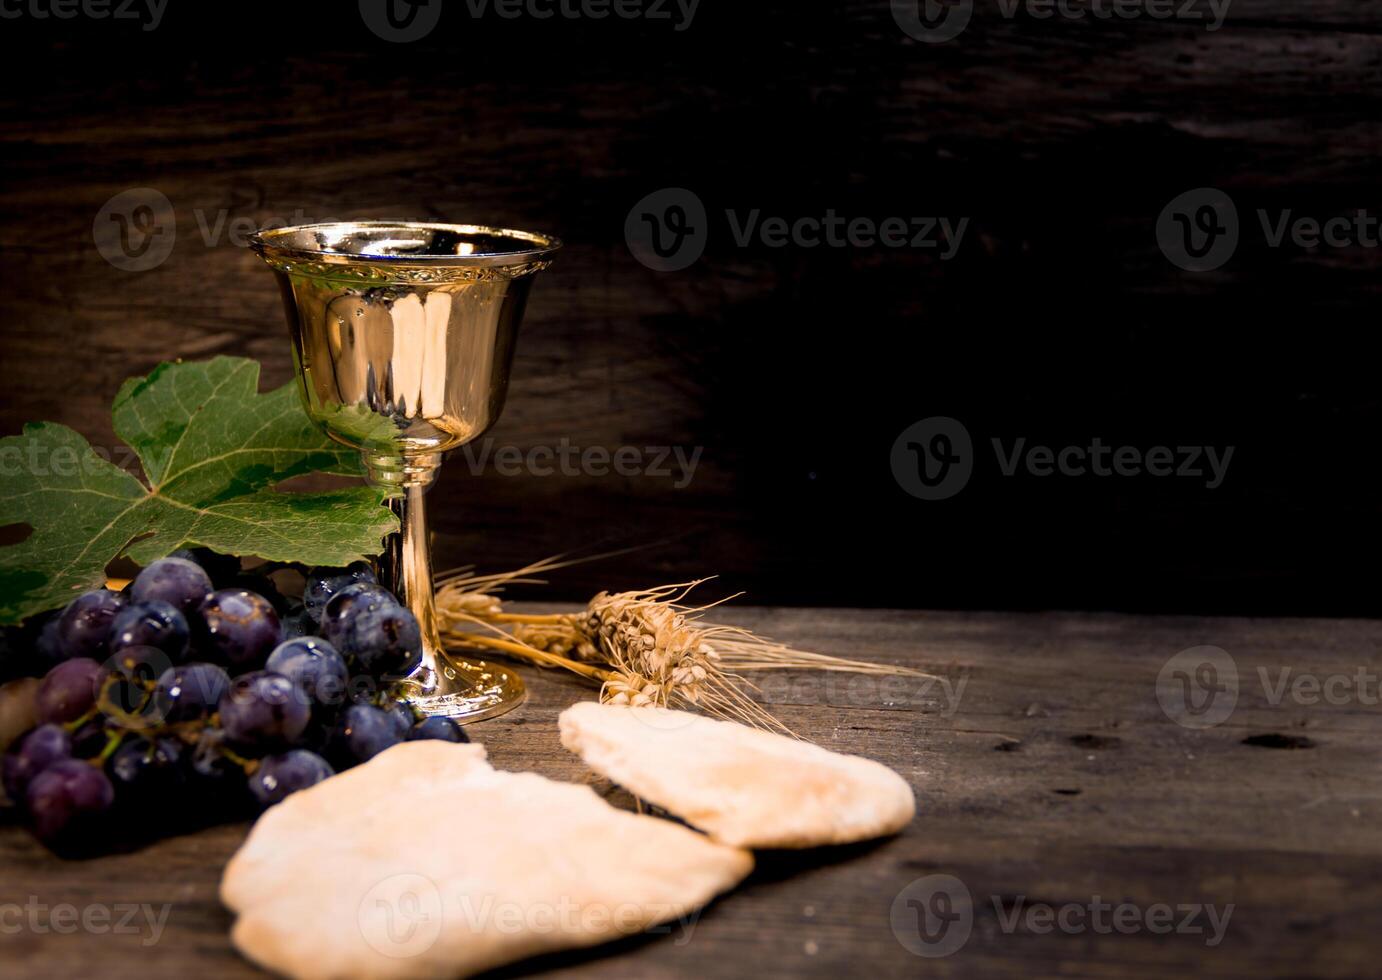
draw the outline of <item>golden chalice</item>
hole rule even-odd
[[[535,274],[547,267],[561,242],[542,234],[473,225],[371,221],[304,225],[263,231],[252,239],[253,248],[274,271],[281,287],[294,345],[295,367],[308,414],[334,439],[361,451],[371,482],[396,491],[391,501],[402,528],[386,542],[379,579],[416,614],[423,641],[423,664],[405,682],[410,702],[425,713],[471,720],[493,716],[516,706],[525,697],[522,682],[510,669],[447,655],[441,648],[436,621],[424,493],[436,477],[445,452],[480,437],[497,420],[503,405],[517,331]]]

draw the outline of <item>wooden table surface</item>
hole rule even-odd
[[[759,867],[744,885],[706,910],[692,929],[523,964],[504,972],[614,977],[977,976],[1358,976],[1382,974],[1382,745],[1377,675],[1382,672],[1382,623],[1367,621],[1164,618],[1074,614],[970,614],[740,608],[724,618],[807,648],[933,669],[945,684],[789,673],[767,681],[764,691],[778,717],[821,745],[885,761],[912,783],[920,806],[913,824],[894,839],[841,849],[759,856]],[[231,918],[216,899],[220,870],[246,834],[244,825],[223,826],[128,854],[84,862],[61,862],[8,822],[0,830],[0,961],[5,977],[236,977],[256,974],[227,942]],[[587,778],[579,761],[560,748],[554,716],[589,690],[566,676],[525,669],[532,696],[516,713],[472,728],[498,767],[576,781]],[[1169,720],[1156,696],[1158,672],[1179,651],[1209,644],[1231,656],[1240,680],[1235,711],[1217,726],[1193,730]],[[76,906],[169,905],[166,926],[155,944],[147,925],[130,934],[37,932],[6,906]],[[958,885],[931,875],[951,875],[970,896],[970,937],[947,955],[922,957],[903,944],[938,953],[956,934],[923,946],[913,904],[942,880],[956,898]],[[1065,925],[1043,931],[1042,904],[1064,913]],[[464,813],[424,815],[465,831]],[[1228,921],[1216,946],[1208,908]],[[1112,906],[1131,905],[1115,931]],[[1097,931],[1090,908],[1105,905]]]

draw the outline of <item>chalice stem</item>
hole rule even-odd
[[[380,582],[398,597],[416,617],[422,638],[424,667],[436,672],[441,670],[441,646],[436,618],[430,545],[424,493],[434,480],[442,458],[436,454],[409,458],[365,455],[370,482],[394,491],[388,505],[399,518],[400,530],[388,538],[379,564]]]
[[[389,539],[381,564],[381,572],[385,586],[395,593],[414,614],[419,624],[423,645],[424,663],[437,670],[434,660],[441,650],[435,611],[433,581],[424,493],[425,486],[414,484],[405,488],[399,496],[392,498],[390,505],[400,521],[400,532]]]

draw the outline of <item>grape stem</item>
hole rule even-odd
[[[109,733],[107,742],[98,756],[88,761],[94,766],[101,767],[112,756],[128,733],[118,729]]]
[[[259,760],[252,760],[244,758],[230,749],[223,745],[218,747],[219,751],[229,760],[242,768],[245,772],[247,776],[253,774],[259,766]]]
[[[73,733],[80,729],[81,727],[97,718],[100,713],[98,708],[93,708],[75,720],[66,723],[62,726],[67,733]]]

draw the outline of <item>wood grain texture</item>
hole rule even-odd
[[[566,597],[717,572],[764,603],[1375,614],[1367,557],[1379,549],[1375,314],[1379,249],[1267,247],[1255,210],[1324,218],[1376,206],[1377,157],[1382,147],[1382,11],[1373,3],[1236,0],[1219,31],[1184,21],[1007,18],[996,0],[977,0],[970,28],[951,44],[922,45],[900,32],[885,2],[704,4],[686,31],[647,21],[472,18],[455,2],[426,41],[390,46],[367,33],[349,2],[173,4],[157,31],[115,22],[6,20],[0,103],[0,273],[5,285],[3,431],[40,417],[69,423],[109,446],[108,402],[121,380],[164,359],[236,352],[263,359],[269,383],[291,376],[277,296],[267,274],[220,222],[386,216],[474,220],[552,228],[570,244],[535,292],[496,446],[679,446],[703,451],[689,487],[666,477],[471,475],[454,459],[434,496],[440,562],[507,568],[562,550],[659,542],[636,567],[572,569],[553,584]],[[988,442],[1022,437],[1031,445],[1236,446],[1227,482],[1214,491],[1193,480],[1002,477]],[[829,208],[844,216],[969,216],[966,245],[949,263],[924,250],[739,247],[725,213],[820,217]],[[938,414],[962,420],[985,453],[964,493],[931,505],[904,495],[889,474],[889,448],[905,425]],[[1196,276],[1174,269],[1157,250],[1151,225],[1172,196],[1202,185],[1225,189],[1243,214],[1243,244],[1222,271]],[[625,215],[647,192],[687,186],[705,202],[713,224],[705,258],[684,273],[656,274],[635,262],[622,239]],[[121,273],[95,252],[91,224],[110,195],[144,185],[166,193],[177,212],[173,255],[151,272]]]
[[[1382,627],[1377,622],[938,613],[739,609],[728,619],[807,648],[934,670],[950,687],[791,673],[764,681],[765,701],[791,727],[825,746],[882,760],[911,782],[920,805],[914,823],[894,839],[827,851],[763,854],[749,882],[706,910],[683,943],[680,934],[639,937],[595,952],[548,957],[504,973],[612,977],[1049,976],[1376,977],[1376,937],[1382,918],[1382,841],[1376,831],[1382,787],[1377,707],[1354,698],[1338,704],[1273,703],[1257,672],[1348,676],[1382,673]],[[238,824],[160,843],[137,853],[72,864],[52,858],[17,826],[0,827],[0,903],[170,903],[166,932],[154,947],[140,945],[147,936],[6,934],[6,976],[231,977],[255,975],[228,945],[229,916],[215,901],[219,872],[246,832]],[[1005,932],[998,909],[1091,902],[1234,905],[1222,943],[1209,949],[1200,935]],[[578,781],[591,777],[560,745],[554,717],[590,690],[563,676],[524,669],[533,695],[523,709],[472,728],[498,767]],[[1235,658],[1241,682],[1236,710],[1224,724],[1201,732],[1179,727],[1165,717],[1154,694],[1160,665],[1178,651],[1209,643]],[[944,959],[920,959],[902,947],[888,923],[893,898],[910,882],[930,874],[953,874],[974,896],[974,930],[965,946]],[[419,815],[449,821],[465,834],[465,814]],[[615,805],[630,805],[626,794],[599,784]]]

